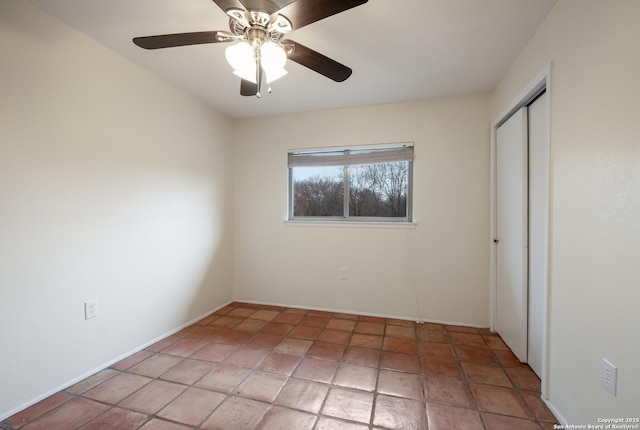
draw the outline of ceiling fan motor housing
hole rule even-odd
[[[250,43],[255,46],[263,43],[268,40],[277,43],[284,37],[284,34],[292,30],[292,23],[285,17],[276,13],[272,15],[258,11],[246,11],[239,9],[230,9],[226,12],[230,17],[229,25],[231,32],[237,36],[245,38]]]

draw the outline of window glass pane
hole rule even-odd
[[[373,221],[387,221],[412,222],[411,210],[413,145],[395,145],[387,147],[314,150],[306,152],[288,152],[290,195],[289,219],[313,218],[313,220],[324,219],[334,219]]]
[[[407,217],[407,202],[409,175],[409,161],[353,166],[349,167],[349,215],[356,217]]]
[[[340,166],[333,166],[331,167],[295,167],[291,169],[293,189],[293,215],[302,217],[307,216],[311,217],[320,216],[344,216],[344,168]]]

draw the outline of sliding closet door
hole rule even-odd
[[[527,362],[528,314],[528,157],[527,108],[523,107],[515,113],[497,130],[496,151],[496,282],[496,330],[521,362]]]
[[[545,312],[544,293],[546,282],[546,234],[548,213],[547,157],[546,153],[548,134],[548,112],[547,95],[542,93],[528,108],[529,176],[529,274],[528,297],[528,364],[537,375],[542,376],[543,332]]]

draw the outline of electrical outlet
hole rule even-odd
[[[343,266],[340,270],[340,280],[348,280],[348,268],[344,267]]]
[[[84,303],[85,315],[85,320],[86,320],[97,317],[98,315],[98,304],[97,300],[91,300]]]
[[[617,378],[617,367],[607,360],[603,358],[601,378],[601,382],[603,386],[615,396],[616,392]]]

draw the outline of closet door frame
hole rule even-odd
[[[551,70],[552,64],[548,63],[520,92],[492,122],[491,127],[490,156],[490,235],[489,239],[490,257],[490,329],[495,332],[496,314],[496,246],[494,242],[496,236],[496,137],[498,128],[517,111],[522,107],[531,103],[542,91],[546,91],[548,134],[546,141],[545,156],[545,162],[546,168],[542,175],[547,193],[544,210],[547,215],[545,224],[543,241],[545,254],[542,277],[545,280],[542,293],[542,300],[544,304],[542,319],[543,326],[542,331],[543,337],[542,342],[541,395],[544,400],[548,399],[548,392],[547,381],[549,373],[549,322],[548,317],[550,278],[549,266],[551,254],[550,232],[552,228],[552,186],[551,154],[552,142],[551,104],[552,97]]]

